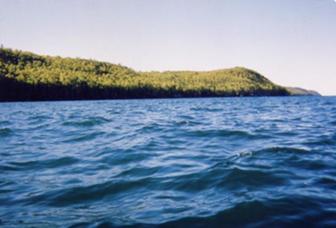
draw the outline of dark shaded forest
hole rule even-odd
[[[285,96],[290,94],[286,88],[276,85],[255,71],[240,67],[229,69],[210,71],[178,71],[156,72],[138,72],[124,66],[92,60],[43,56],[27,52],[5,48],[0,48],[0,101],[7,101],[63,100],[102,99],[160,98],[197,97],[251,96]]]

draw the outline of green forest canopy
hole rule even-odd
[[[16,88],[17,93],[28,93],[20,96],[30,99],[34,99],[30,96],[41,97],[46,96],[52,99],[54,94],[58,91],[64,94],[55,94],[55,99],[80,98],[82,92],[84,97],[91,98],[114,98],[159,97],[178,97],[209,96],[246,96],[269,95],[289,95],[289,92],[284,88],[275,84],[257,72],[245,68],[239,67],[228,69],[209,71],[177,71],[155,72],[140,72],[124,66],[99,61],[76,58],[68,58],[44,56],[22,51],[5,48],[0,48],[0,78],[4,87],[6,83],[8,93],[8,82],[13,90]],[[2,96],[7,95],[2,92]],[[96,93],[97,97],[93,94]]]

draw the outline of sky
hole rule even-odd
[[[257,71],[276,83],[285,86],[297,86],[318,91],[324,95],[336,95],[336,0],[331,0],[0,0],[0,43],[6,47],[50,55],[88,58],[122,64],[141,71],[188,70],[209,70],[243,66]]]

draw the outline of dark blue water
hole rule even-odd
[[[11,103],[0,103],[0,227],[50,227],[69,226],[78,227],[141,226],[188,227],[249,226],[305,226],[336,226],[336,97],[282,97],[278,98],[231,98],[94,101]]]

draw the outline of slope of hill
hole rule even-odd
[[[311,90],[307,90],[302,88],[296,87],[287,87],[285,88],[289,91],[290,95],[295,96],[321,96],[318,92]]]
[[[138,72],[124,66],[91,60],[75,58],[67,58],[44,56],[12,49],[0,48],[0,100],[4,101],[21,100],[61,100],[84,99],[111,99],[188,97],[233,96],[274,96],[291,95],[286,88],[276,85],[263,76],[256,72],[245,68],[238,67],[230,69],[197,72],[193,71],[142,72]]]

